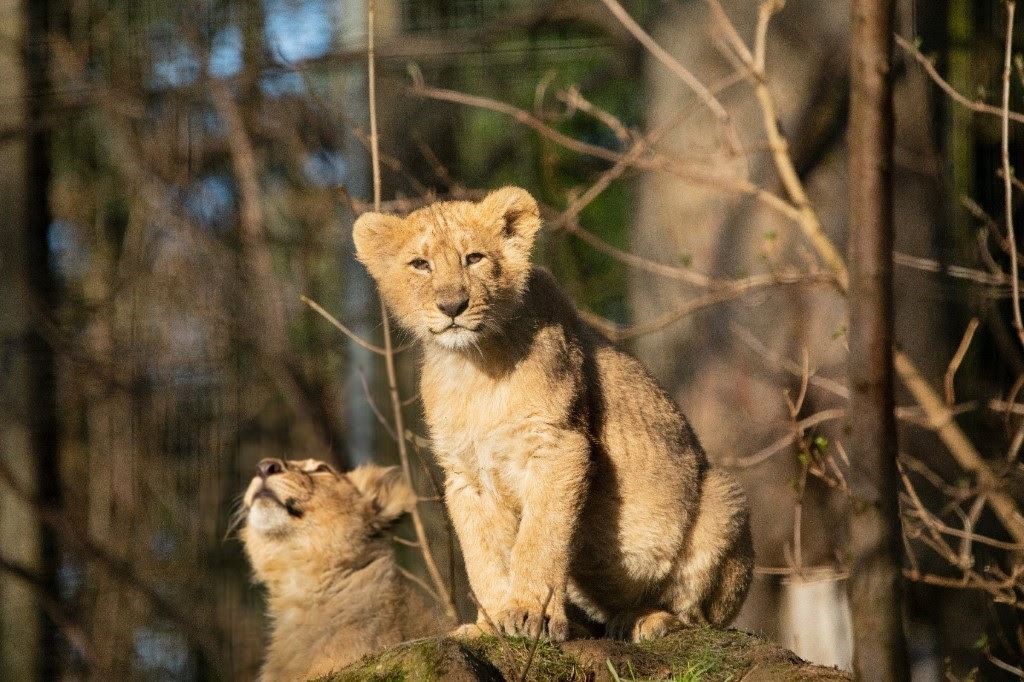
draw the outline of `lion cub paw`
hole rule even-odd
[[[569,630],[569,623],[566,617],[560,614],[554,614],[544,615],[539,608],[524,606],[515,606],[499,611],[494,620],[501,633],[507,636],[534,638],[539,632],[540,637],[555,642],[567,641]]]
[[[673,613],[665,611],[652,611],[643,614],[627,613],[619,614],[608,621],[606,628],[607,636],[611,638],[639,642],[661,637],[684,625]]]
[[[476,623],[466,623],[458,626],[449,632],[447,636],[451,638],[462,639],[473,639],[484,636],[496,634],[495,630],[486,622],[480,622]]]

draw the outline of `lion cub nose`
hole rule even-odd
[[[449,317],[454,319],[467,309],[469,301],[468,295],[463,297],[439,300],[437,304],[438,308]]]
[[[284,470],[284,463],[279,459],[269,458],[265,458],[258,463],[257,468],[258,474],[261,478],[265,479],[272,475],[282,473]]]

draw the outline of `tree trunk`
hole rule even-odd
[[[40,322],[53,314],[56,293],[49,266],[48,227],[49,146],[44,107],[48,97],[46,40],[49,3],[36,0],[3,2],[5,46],[0,62],[7,77],[0,91],[11,104],[0,117],[0,125],[25,131],[2,146],[5,174],[1,183],[5,200],[0,210],[0,274],[0,288],[5,292],[0,307],[0,340],[4,351],[0,359],[0,390],[4,397],[4,413],[0,421],[0,445],[5,462],[20,487],[52,506],[59,500],[58,456],[53,351],[41,333]],[[17,496],[0,484],[0,533],[3,559],[19,569],[0,576],[0,678],[30,680],[58,678],[58,632],[41,607],[60,608],[56,601],[57,548],[52,534]]]
[[[850,279],[849,377],[851,386],[849,443],[851,503],[849,522],[851,570],[849,592],[853,614],[854,668],[858,678],[870,680],[900,680],[909,678],[902,618],[901,553],[896,462],[897,448],[893,393],[892,216],[892,163],[893,117],[891,65],[895,0],[852,0],[850,148],[850,232],[849,249]]]
[[[0,393],[5,399],[5,408],[0,415],[0,455],[23,487],[33,489],[35,474],[26,420],[29,388],[27,366],[22,344],[28,322],[26,313],[24,224],[25,220],[25,146],[23,137],[16,137],[0,145],[0,162],[5,170],[0,180],[3,201],[0,205],[0,304]],[[0,679],[39,680],[38,657],[41,620],[35,609],[36,597],[31,583],[12,573],[0,571]],[[25,100],[24,72],[17,42],[25,33],[24,0],[4,0],[0,5],[0,29],[8,39],[0,49],[0,71],[7,75],[0,84],[0,97],[14,105],[0,108],[0,127],[20,128],[26,125],[25,111],[17,104]],[[29,569],[34,577],[39,566],[38,524],[31,509],[0,483],[0,551],[4,560]]]
[[[25,207],[26,211],[24,223],[26,251],[25,267],[30,317],[25,339],[29,380],[27,401],[30,450],[35,464],[36,493],[41,502],[53,509],[60,501],[59,453],[54,350],[42,332],[43,324],[55,318],[57,298],[56,286],[50,267],[48,231],[50,222],[49,189],[51,172],[49,129],[45,126],[30,126],[27,137]],[[26,82],[25,114],[28,124],[46,120],[49,97],[49,52],[51,3],[44,0],[27,0],[24,4],[26,16],[24,63]],[[40,529],[39,570],[42,588],[57,599],[58,548],[52,532],[44,527]],[[42,679],[58,678],[58,642],[56,625],[44,616],[38,655]]]

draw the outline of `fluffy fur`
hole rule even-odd
[[[540,224],[537,202],[523,189],[504,187],[478,202],[439,202],[402,218],[374,213],[362,215],[353,227],[358,256],[377,282],[386,304],[403,326],[424,341],[420,391],[436,454],[446,474],[446,501],[461,544],[472,590],[491,620],[507,635],[531,635],[539,625],[550,639],[565,639],[571,606],[605,626],[610,634],[636,640],[659,635],[678,623],[726,625],[739,610],[749,585],[753,562],[747,504],[740,487],[724,472],[711,468],[688,422],[640,364],[583,322],[548,272],[530,265],[530,251]],[[550,589],[554,594],[545,616],[541,606]],[[476,625],[486,630],[483,612]]]
[[[429,632],[429,613],[409,590],[398,569],[390,539],[384,531],[417,503],[414,493],[401,480],[396,468],[367,465],[342,475],[324,462],[264,460],[243,497],[246,522],[241,534],[256,580],[266,585],[272,630],[260,679],[267,681],[307,679],[325,674],[379,648]]]

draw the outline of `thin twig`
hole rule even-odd
[[[768,27],[772,17],[785,5],[785,0],[764,0],[759,6],[757,26],[755,32],[753,63],[754,73],[762,77],[765,71]]]
[[[1014,220],[1013,190],[1014,171],[1010,157],[1009,121],[1010,115],[1010,91],[1012,68],[1013,36],[1016,0],[1007,0],[1006,4],[1007,20],[1002,91],[1001,128],[1001,154],[1004,190],[1004,202],[1006,230],[1010,257],[1010,280],[1012,292],[1013,326],[1020,342],[1024,347],[1024,321],[1022,317],[1018,276],[1019,269]]]
[[[987,492],[990,505],[1003,524],[1018,543],[1024,543],[1024,518],[1012,497],[1005,492],[1002,482],[992,471],[961,429],[955,423],[949,408],[930,386],[906,354],[898,350],[894,355],[895,366],[904,384],[932,420],[937,433],[961,467],[977,476],[978,482]]]
[[[988,104],[980,100],[972,100],[962,94],[944,79],[929,59],[923,55],[915,45],[903,37],[896,34],[895,41],[900,47],[914,58],[936,85],[940,87],[952,100],[974,112],[1003,117],[1003,110],[999,107]],[[1024,114],[1009,112],[1009,119],[1019,123],[1024,123]]]
[[[363,387],[364,397],[377,420],[393,440],[397,440],[398,437],[393,428],[377,404],[373,397],[365,374],[362,369],[357,367],[356,369],[360,379],[362,389]]]
[[[969,348],[974,336],[976,330],[980,322],[979,318],[975,317],[969,321],[957,350],[951,359],[947,367],[944,377],[945,396],[947,405],[953,405],[955,401],[954,378]]]
[[[572,151],[614,162],[622,156],[618,152],[573,138],[549,126],[529,112],[497,100],[446,89],[427,86],[419,72],[413,69],[413,85],[409,90],[411,95],[455,103],[497,112],[509,116],[518,122],[531,128],[544,137]],[[799,209],[786,200],[741,177],[724,177],[714,172],[711,168],[698,166],[677,158],[669,158],[659,153],[637,159],[634,163],[635,167],[642,170],[663,172],[685,181],[727,193],[753,197],[767,207],[792,220],[798,221],[801,215]]]
[[[745,42],[739,34],[721,4],[719,0],[707,0],[710,9],[714,17],[716,25],[721,29],[728,43],[732,48],[743,64],[749,69],[754,60],[753,55]]]
[[[370,0],[367,7],[367,49],[371,160],[373,171],[373,189],[374,209],[379,212],[381,203],[381,182],[376,102],[375,30],[376,0]],[[380,306],[382,321],[383,348],[387,380],[393,415],[393,433],[405,434],[402,400],[399,392],[395,357],[388,313],[382,298]],[[454,602],[437,566],[429,546],[425,528],[418,508],[414,507],[411,517],[423,559],[434,586],[434,590],[449,618],[456,622],[458,617]],[[396,437],[399,457],[405,482],[413,487],[413,477],[405,438]]]
[[[747,328],[733,322],[730,326],[730,331],[745,344],[776,367],[797,377],[802,377],[802,366],[770,349],[762,342]],[[848,399],[850,394],[847,386],[841,382],[811,373],[808,381],[813,385],[841,398]]]
[[[800,577],[804,582],[817,581],[836,581],[848,578],[848,570],[839,567],[827,565],[803,567]],[[755,575],[778,576],[792,576],[797,573],[792,566],[780,567],[773,567],[755,566],[754,571]]]
[[[1016,461],[1019,456],[1022,446],[1024,446],[1024,420],[1022,420],[1007,451],[1006,459],[1007,463],[1012,464]]]
[[[617,118],[602,108],[595,105],[585,98],[576,86],[572,86],[566,90],[556,93],[557,98],[573,110],[581,111],[596,119],[609,128],[622,143],[627,143],[634,137],[631,131]]]
[[[932,273],[943,274],[953,278],[967,280],[989,286],[1007,286],[1010,280],[1006,275],[992,273],[957,265],[947,265],[935,260],[913,256],[897,252],[894,255],[894,263],[898,265]]]
[[[304,295],[300,295],[300,301],[304,303],[320,315],[326,320],[350,339],[367,350],[379,355],[384,355],[385,349],[366,341],[353,331],[344,325],[319,304],[315,301]]]
[[[423,580],[409,571],[399,566],[397,571],[407,579],[414,583],[436,602],[443,602],[442,598]],[[418,543],[414,543],[413,546],[419,546]]]
[[[520,682],[526,682],[544,627],[544,622],[549,605],[553,595],[553,588],[549,587],[546,597],[542,605],[541,613],[524,668],[519,679]]]
[[[739,153],[742,149],[739,135],[733,124],[731,116],[714,94],[690,71],[655,41],[629,14],[617,0],[602,0],[603,4],[607,7],[621,24],[662,64],[695,93],[724,127],[733,153]]]
[[[752,455],[744,457],[738,457],[729,462],[729,466],[740,468],[746,468],[758,465],[789,446],[799,438],[798,433],[790,433],[764,449]],[[818,412],[797,422],[797,427],[799,432],[824,422],[844,418],[846,414],[846,408],[833,408]]]
[[[774,97],[768,86],[765,70],[765,60],[767,33],[770,21],[782,4],[776,0],[765,0],[759,7],[758,25],[754,53],[747,50],[737,52],[749,68],[774,165],[790,200],[794,219],[808,240],[835,276],[835,281],[841,292],[846,292],[848,288],[848,274],[845,262],[833,243],[824,232],[819,217],[811,205],[805,189],[790,155],[788,142],[782,133]],[[716,17],[723,26],[727,36],[738,33],[726,13],[716,11]]]
[[[392,541],[405,546],[414,547],[419,547],[419,543],[414,541],[409,540],[396,535],[391,536]]]
[[[987,659],[994,665],[1005,671],[1017,676],[1018,678],[1024,679],[1024,668],[1014,666],[996,657],[987,650],[984,652]]]
[[[691,314],[708,307],[726,302],[746,294],[773,287],[814,284],[832,284],[836,281],[830,272],[819,271],[807,273],[788,273],[757,275],[727,283],[721,289],[708,292],[687,301],[676,308],[648,321],[629,326],[622,326],[591,314],[583,314],[586,320],[596,326],[613,341],[624,341],[661,330]]]

